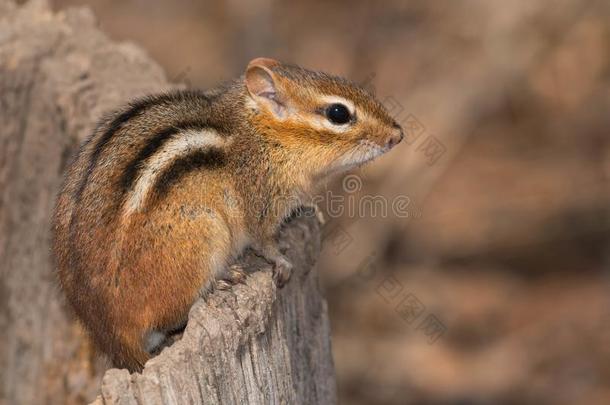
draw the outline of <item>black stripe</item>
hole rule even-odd
[[[88,167],[80,183],[75,196],[75,202],[78,204],[90,177],[104,149],[121,126],[131,119],[153,106],[190,97],[201,97],[205,99],[205,97],[202,93],[189,91],[178,91],[180,92],[167,93],[159,95],[145,97],[130,103],[128,108],[112,120],[105,131],[99,138],[91,155]]]
[[[123,194],[130,190],[144,165],[145,161],[163,147],[167,141],[171,139],[175,135],[180,132],[188,130],[202,130],[208,128],[216,129],[203,120],[195,120],[197,121],[184,122],[164,129],[152,136],[136,156],[126,167],[120,180],[120,187]]]
[[[101,134],[92,152],[88,166],[84,175],[80,180],[78,188],[73,196],[74,209],[71,215],[69,227],[70,263],[76,274],[80,274],[77,270],[81,263],[79,255],[78,243],[76,237],[80,200],[91,175],[97,164],[103,150],[120,127],[129,120],[145,111],[153,106],[174,101],[191,99],[195,101],[211,102],[212,97],[207,97],[202,91],[181,91],[146,97],[130,103],[127,109],[114,118],[110,123],[103,134]],[[87,144],[93,141],[96,135],[106,120],[101,120],[92,135],[86,142],[82,144],[78,154],[83,153]]]
[[[159,177],[155,184],[154,188],[155,198],[162,198],[170,189],[174,185],[183,177],[190,173],[204,168],[209,169],[215,169],[224,166],[227,160],[226,154],[219,148],[215,147],[211,147],[206,149],[196,150],[187,155],[175,160]]]

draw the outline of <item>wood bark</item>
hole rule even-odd
[[[132,98],[177,87],[168,83],[163,70],[134,44],[112,42],[98,28],[90,10],[82,8],[53,13],[44,1],[30,1],[21,6],[7,0],[0,0],[0,327],[0,404],[61,403],[85,403],[92,401],[109,404],[252,403],[334,403],[336,395],[326,305],[320,293],[314,263],[319,251],[319,223],[313,218],[296,218],[282,232],[282,244],[297,269],[288,285],[279,291],[272,282],[270,266],[252,254],[246,255],[242,262],[249,271],[247,282],[230,290],[215,292],[193,305],[183,338],[149,362],[142,374],[129,375],[125,370],[109,369],[104,361],[99,360],[78,323],[69,315],[57,290],[49,244],[50,215],[66,164],[77,146],[90,132],[101,115]]]
[[[188,324],[182,339],[148,362],[142,374],[130,374],[125,370],[109,370],[104,377],[101,395],[94,404],[330,404],[335,402],[334,374],[330,347],[329,328],[325,302],[320,296],[316,271],[311,271],[319,248],[318,223],[315,218],[299,218],[290,222],[282,232],[281,237],[289,258],[298,266],[290,282],[281,290],[277,290],[272,279],[270,266],[253,255],[247,255],[243,262],[249,275],[245,284],[234,286],[230,291],[218,291],[197,302],[191,310]]]

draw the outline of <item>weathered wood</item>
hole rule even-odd
[[[114,43],[99,31],[88,9],[75,9],[53,14],[44,1],[30,1],[21,7],[8,0],[0,0],[0,326],[0,404],[59,403],[87,403],[99,393],[100,381],[107,364],[98,360],[79,326],[67,313],[56,288],[49,248],[49,217],[67,159],[81,140],[89,134],[101,114],[134,97],[171,88],[161,68],[135,45]],[[149,362],[142,375],[129,376],[126,371],[109,370],[104,377],[98,401],[107,403],[335,403],[335,389],[326,307],[318,289],[316,272],[311,270],[319,249],[319,224],[312,218],[300,218],[286,228],[284,241],[297,270],[287,287],[278,292],[271,281],[269,266],[252,256],[246,259],[247,268],[255,270],[246,283],[226,292],[216,292],[194,306],[183,339]]]
[[[148,362],[142,374],[129,375],[128,371],[114,369],[107,372],[102,383],[102,394],[97,403],[116,404],[330,404],[335,402],[334,375],[329,336],[330,332],[325,303],[320,294],[317,273],[311,270],[319,248],[319,232],[317,220],[310,218],[299,218],[288,225],[282,234],[282,240],[287,246],[287,255],[297,267],[292,279],[283,289],[278,291],[273,282],[269,265],[250,254],[244,262],[250,274],[245,284],[236,286],[231,291],[216,291],[205,300],[198,301],[191,311],[187,328],[182,339]]]

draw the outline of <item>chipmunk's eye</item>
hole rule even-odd
[[[331,123],[340,125],[348,123],[352,118],[351,114],[349,110],[345,105],[338,103],[334,103],[327,107],[325,114]]]

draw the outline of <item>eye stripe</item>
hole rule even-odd
[[[319,100],[323,103],[328,105],[333,104],[341,104],[345,105],[348,109],[351,115],[355,115],[356,111],[355,105],[351,101],[339,96],[333,95],[321,95]]]

